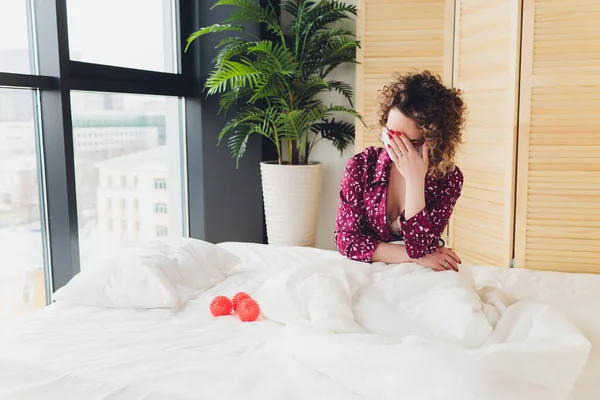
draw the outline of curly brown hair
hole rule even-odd
[[[462,139],[462,134],[467,110],[462,98],[462,91],[458,89],[448,88],[443,85],[439,76],[435,76],[426,70],[419,73],[411,73],[398,76],[396,80],[382,89],[379,95],[379,122],[382,128],[386,126],[390,109],[397,108],[406,116],[414,120],[428,142],[429,152],[429,172],[435,175],[442,176],[455,169],[455,156]]]

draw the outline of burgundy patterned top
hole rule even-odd
[[[426,175],[425,194],[426,208],[408,220],[401,216],[401,229],[398,235],[391,233],[387,225],[387,189],[392,163],[387,151],[381,148],[371,147],[351,158],[347,164],[341,184],[335,232],[335,242],[340,253],[351,259],[370,263],[373,254],[379,243],[403,240],[409,257],[413,259],[417,259],[434,252],[438,246],[440,237],[446,226],[462,190],[463,176],[458,167],[441,178],[437,178],[430,175]]]

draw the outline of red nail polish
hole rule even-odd
[[[398,135],[398,136],[402,136],[402,134],[399,130]]]
[[[386,145],[388,146],[386,147],[391,148],[391,145],[389,144]]]
[[[392,135],[388,133],[389,140],[390,139],[392,139]]]

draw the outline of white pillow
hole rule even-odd
[[[214,244],[199,240],[188,238],[172,238],[142,246],[146,251],[154,247],[175,260],[175,265],[160,269],[165,273],[168,280],[175,286],[184,286],[196,289],[207,289],[222,281],[227,276],[229,272],[240,260],[237,256]]]
[[[185,300],[159,269],[152,268],[142,264],[125,266],[115,264],[86,269],[78,274],[66,285],[53,294],[53,300],[74,304],[90,306],[116,308],[136,308],[140,309],[161,308],[172,308],[182,306]]]
[[[235,255],[211,243],[187,238],[177,238],[140,244],[118,253],[107,259],[99,255],[97,262],[87,266],[64,287],[58,290],[53,296],[54,300],[76,304],[105,307],[126,308],[165,308],[178,307],[186,303],[197,291],[209,288],[222,281],[230,270],[240,260]]]

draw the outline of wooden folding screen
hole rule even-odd
[[[515,266],[525,268],[579,272],[600,272],[600,29],[599,24],[600,4],[598,0],[561,1],[557,0],[524,0],[522,45],[523,49],[521,76],[521,101],[519,125],[518,171],[516,217]]]
[[[469,263],[501,266],[509,266],[512,257],[516,127],[518,106],[518,74],[520,19],[520,0],[495,1],[485,0],[456,0],[453,86],[462,89],[469,112],[464,137],[464,143],[459,153],[457,164],[463,172],[465,180],[462,196],[456,207],[449,229],[449,243]]]

